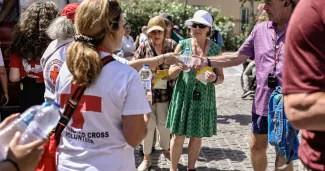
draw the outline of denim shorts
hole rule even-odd
[[[251,127],[252,133],[259,134],[268,134],[268,117],[266,116],[261,116],[254,113],[252,113],[252,129]]]

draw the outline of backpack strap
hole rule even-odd
[[[45,66],[45,65],[50,58],[52,55],[53,57],[53,54],[59,50],[59,49],[68,44],[72,42],[73,41],[68,41],[70,42],[67,42],[63,44],[58,47],[51,53],[45,58],[44,57],[42,61],[41,59],[41,64],[43,69]]]
[[[154,48],[151,40],[147,40],[149,41],[149,46],[153,53],[155,57],[159,55],[157,53],[155,49],[156,48]],[[162,70],[162,65],[160,65],[158,66],[159,70]],[[162,48],[164,48],[163,46]],[[164,41],[165,41],[165,40],[164,39]]]
[[[70,97],[64,110],[64,113],[62,114],[58,124],[57,125],[55,129],[54,136],[55,134],[56,145],[58,145],[60,141],[61,134],[71,119],[73,114],[75,110],[78,105],[79,101],[84,93],[84,92],[86,89],[86,87],[80,86],[78,86],[71,97]],[[105,57],[101,60],[103,64],[103,67],[109,63],[115,60],[111,55]]]

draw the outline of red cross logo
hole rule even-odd
[[[59,73],[59,69],[58,66],[54,66],[53,70],[51,71],[50,72],[50,77],[53,81],[52,80],[53,84],[56,84],[56,81]]]
[[[83,95],[80,100],[76,109],[75,110],[73,115],[72,116],[72,125],[70,125],[74,128],[81,129],[83,128],[84,121],[84,118],[82,112],[89,111],[97,112],[101,112],[101,97],[94,96],[88,95]],[[67,102],[71,95],[69,94],[61,94],[60,97],[60,102],[61,106],[65,107]],[[72,84],[71,93],[71,94],[76,90],[77,86],[73,85]]]

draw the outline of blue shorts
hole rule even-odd
[[[261,116],[254,113],[252,113],[252,133],[259,134],[268,134],[268,117],[266,116]]]

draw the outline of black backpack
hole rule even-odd
[[[212,36],[210,37],[210,41],[211,39],[214,43],[218,44],[218,40],[219,32],[218,30],[214,30]]]

